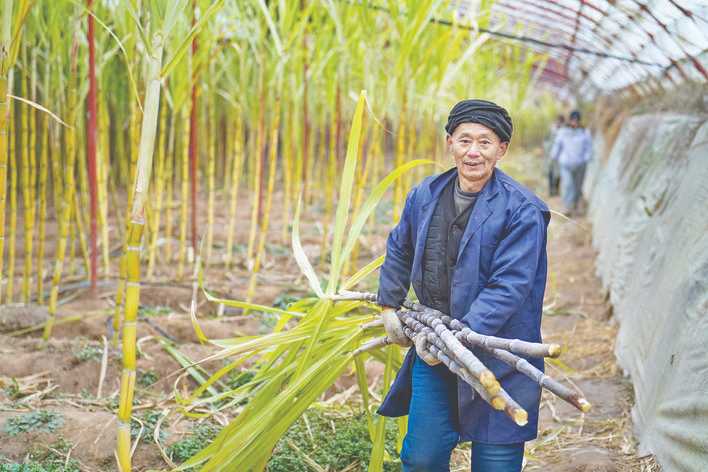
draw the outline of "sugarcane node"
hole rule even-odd
[[[492,408],[499,411],[504,410],[506,406],[506,402],[502,397],[498,396],[494,396],[491,400],[490,404]]]
[[[485,388],[490,395],[493,396],[497,395],[501,389],[501,385],[496,379],[493,384]]]
[[[479,378],[480,383],[487,389],[491,388],[495,385],[500,386],[494,375],[490,370],[486,369],[480,373]]]

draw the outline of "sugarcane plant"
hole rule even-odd
[[[349,289],[375,270],[383,261],[382,257],[367,265],[346,280],[341,282],[343,269],[367,220],[387,190],[405,173],[419,166],[434,163],[428,160],[413,160],[397,168],[371,189],[366,199],[352,216],[348,225],[361,141],[365,96],[363,91],[357,103],[347,145],[331,244],[331,264],[326,289],[322,288],[318,277],[302,248],[299,233],[301,203],[297,205],[292,232],[292,247],[295,258],[316,297],[303,298],[286,310],[218,297],[204,286],[203,291],[208,301],[229,306],[277,315],[279,319],[272,333],[260,336],[252,336],[210,341],[222,350],[207,359],[229,358],[229,363],[205,382],[187,398],[177,397],[185,412],[214,412],[232,407],[236,403],[249,400],[235,419],[221,431],[212,443],[176,470],[199,466],[205,471],[228,470],[263,470],[270,457],[270,451],[292,423],[319,397],[324,393],[347,368],[355,367],[369,419],[369,430],[373,443],[370,470],[381,470],[384,458],[384,420],[371,415],[368,387],[364,363],[356,350],[370,335],[366,324],[375,320],[379,310],[367,301],[339,301],[337,291]],[[256,358],[256,373],[251,381],[235,389],[212,395],[206,390],[229,372]],[[373,353],[385,362],[386,386],[390,382],[396,367],[400,365],[400,353],[396,347],[390,345],[383,353]],[[192,300],[192,320],[200,340],[207,340],[199,326],[196,311],[197,302]],[[203,275],[198,278],[203,286]]]
[[[158,25],[152,24],[152,31],[148,30],[147,25],[143,26],[146,30],[143,45],[146,51],[146,89],[133,195],[130,216],[127,227],[127,239],[125,259],[127,279],[125,290],[125,310],[122,328],[122,342],[123,368],[121,378],[116,455],[121,472],[128,472],[132,470],[130,424],[136,375],[136,351],[137,319],[140,291],[140,259],[142,239],[145,225],[145,206],[148,195],[159,109],[161,83],[183,56],[191,40],[204,22],[214,14],[220,6],[221,2],[215,2],[204,13],[201,19],[193,25],[187,36],[172,52],[165,64],[163,64],[163,52],[180,17],[179,13],[185,8],[186,0],[167,0],[149,6],[149,18],[158,23],[157,19],[163,19]]]

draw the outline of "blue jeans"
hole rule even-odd
[[[560,165],[561,198],[566,211],[577,210],[578,202],[581,196],[582,187],[586,168],[586,164],[584,163],[571,167]]]
[[[451,453],[459,441],[457,402],[457,378],[442,364],[430,367],[416,355],[412,372],[412,395],[409,412],[408,431],[404,439],[401,454],[404,472],[448,472]],[[524,443],[502,445],[478,443],[472,443],[471,472],[520,472],[524,453]]]

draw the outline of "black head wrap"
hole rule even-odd
[[[490,101],[474,99],[468,99],[459,102],[454,106],[450,112],[447,123],[445,127],[446,132],[451,135],[458,126],[463,123],[478,123],[488,127],[495,132],[502,142],[509,142],[511,138],[513,127],[511,118],[507,111],[503,108]]]

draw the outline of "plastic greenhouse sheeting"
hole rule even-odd
[[[593,240],[598,251],[597,270],[610,294],[615,316],[620,326],[615,350],[620,364],[633,381],[636,399],[632,414],[641,452],[653,452],[666,471],[708,471],[708,126],[705,115],[671,114],[645,114],[632,116],[624,124],[607,160],[593,163],[587,185],[590,195],[590,216],[593,223]]]
[[[489,32],[506,33],[525,38],[529,48],[547,54],[562,67],[558,72],[562,79],[576,82],[583,97],[619,89],[646,80],[665,81],[669,84],[691,80],[708,81],[708,63],[704,54],[708,47],[708,0],[494,0],[489,17]],[[456,0],[449,4],[471,19],[484,14],[484,0]]]

